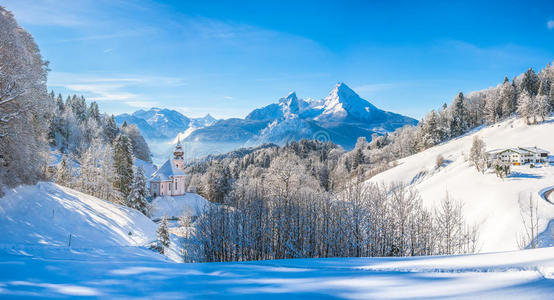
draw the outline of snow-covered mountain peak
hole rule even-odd
[[[358,94],[345,84],[341,82],[339,82],[324,100],[324,110],[319,119],[339,120],[350,116],[355,118],[364,120],[372,118],[372,113],[382,112],[369,102],[361,98]]]

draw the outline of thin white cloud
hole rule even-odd
[[[554,20],[549,20],[547,23],[547,27],[549,30],[554,29]]]
[[[90,22],[86,17],[86,12],[91,10],[90,1],[66,1],[60,6],[60,1],[54,0],[6,0],[2,5],[14,13],[17,20],[22,23],[27,24],[53,26],[75,27],[82,26]]]
[[[137,108],[141,108],[146,109],[154,107],[160,106],[160,103],[155,101],[129,101],[124,103],[132,107]]]
[[[224,96],[223,98],[227,100],[231,100],[234,98],[231,96]]]
[[[182,86],[185,84],[184,79],[172,77],[148,76],[135,76],[113,75],[89,74],[83,74],[56,72],[51,72],[48,86],[51,88],[62,88],[72,93],[80,94],[84,95],[87,99],[97,101],[107,101],[120,102],[135,107],[151,107],[160,103],[151,101],[150,97],[140,92],[140,87],[166,87],[168,88]]]

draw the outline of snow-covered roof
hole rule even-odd
[[[170,160],[167,160],[160,168],[160,169],[155,172],[150,180],[151,181],[157,182],[166,181],[170,181],[171,177],[180,176],[185,176],[185,173],[180,169],[173,165]]]
[[[549,153],[549,151],[539,148],[535,146],[536,147],[518,147],[512,148],[496,149],[488,151],[487,152],[487,153],[492,154],[496,154],[508,151],[514,152],[519,154],[538,153]]]
[[[549,151],[539,148],[535,146],[536,147],[520,147],[518,148],[529,152],[540,153],[549,153]]]

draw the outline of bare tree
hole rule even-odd
[[[538,246],[536,237],[537,238],[539,227],[538,208],[538,204],[536,199],[535,201],[530,193],[529,195],[529,200],[527,204],[523,204],[523,200],[520,195],[519,201],[521,209],[520,213],[524,227],[524,230],[518,235],[517,240],[518,245],[521,249],[530,248],[537,248]]]

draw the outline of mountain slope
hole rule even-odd
[[[189,118],[174,110],[156,108],[152,108],[148,110],[141,110],[137,111],[132,114],[122,114],[115,117],[117,123],[121,124],[125,122],[132,124],[136,124],[140,131],[144,135],[149,139],[171,139],[175,137],[180,133],[192,128],[192,129],[205,127],[212,124],[217,120],[208,114],[201,118]]]
[[[478,173],[467,159],[473,137],[477,135],[486,143],[487,150],[498,148],[524,146],[536,146],[554,152],[554,119],[550,118],[543,124],[529,126],[520,120],[512,118],[494,125],[477,129],[466,135],[444,143],[398,161],[398,166],[377,175],[371,179],[372,183],[401,181],[409,183],[419,191],[425,206],[437,207],[439,202],[444,198],[447,192],[451,198],[461,201],[464,205],[463,209],[470,223],[481,224],[480,241],[482,245],[482,251],[493,251],[512,250],[518,248],[516,237],[524,228],[520,210],[528,201],[530,195],[539,202],[540,231],[544,231],[549,223],[554,217],[554,206],[541,199],[538,194],[542,189],[554,185],[554,165],[548,164],[534,168],[527,166],[512,167],[512,175],[503,180],[490,171],[484,174]],[[435,165],[437,155],[442,155],[446,161],[438,170]],[[552,243],[551,238],[546,238],[541,245],[548,246]]]
[[[253,146],[265,143],[273,143],[282,144],[291,140],[299,140],[305,138],[332,141],[346,148],[353,148],[358,137],[363,136],[370,140],[372,134],[390,131],[408,124],[414,125],[418,122],[411,118],[397,114],[380,110],[369,102],[361,98],[344,83],[338,83],[324,100],[299,99],[294,91],[276,103],[254,110],[243,119],[231,119],[219,121],[210,126],[196,130],[186,137],[186,141],[235,142],[243,143],[248,146]]]

